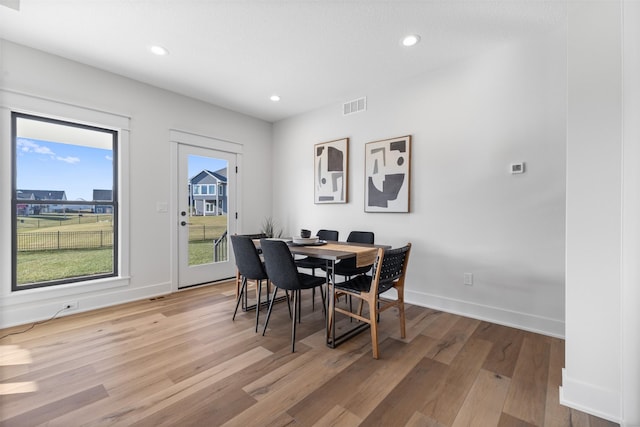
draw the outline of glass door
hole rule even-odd
[[[178,144],[178,241],[179,249],[178,288],[186,287],[230,278],[235,275],[235,264],[230,246],[229,235],[235,233],[235,216],[236,154],[183,144]]]

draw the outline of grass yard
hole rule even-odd
[[[189,240],[193,241],[215,239],[219,238],[227,229],[227,215],[220,216],[193,216],[188,218],[189,226]]]
[[[19,252],[17,258],[17,281],[18,285],[90,275],[109,273],[113,270],[113,253],[111,248],[104,249],[66,250],[27,252]]]
[[[80,215],[76,214],[47,214],[42,215],[23,217],[18,217],[17,222],[17,227],[20,232],[32,232],[44,229],[43,231],[65,231],[70,229],[73,231],[79,231],[111,228],[112,224],[112,214],[84,214]]]
[[[206,241],[195,241],[189,242],[189,265],[197,265],[209,263],[213,262],[214,257],[213,252],[213,240],[208,240]]]
[[[214,240],[219,238],[227,229],[227,215],[223,216],[194,216],[189,218],[190,225],[189,228],[189,265],[198,265],[214,262]]]
[[[44,244],[31,251],[19,251],[17,255],[17,284],[20,285],[113,272],[113,248],[40,250],[46,248]],[[83,216],[73,215],[55,217],[27,217],[18,219],[19,234],[40,235],[38,234],[60,232],[59,239],[68,239],[74,234],[78,245],[70,247],[86,247],[89,243],[83,244],[81,238],[90,239],[77,232],[100,231],[112,231],[111,215],[84,214]],[[227,229],[227,215],[222,216],[195,216],[189,218],[189,265],[196,265],[210,263],[214,261],[214,240],[222,236]],[[229,255],[222,253],[225,259]]]

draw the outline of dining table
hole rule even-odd
[[[369,327],[367,323],[362,323],[336,337],[336,321],[329,323],[330,315],[335,316],[334,308],[335,302],[335,264],[341,260],[356,257],[356,266],[360,267],[373,264],[379,248],[386,249],[392,248],[388,245],[335,241],[323,241],[308,243],[295,243],[290,239],[277,239],[287,242],[292,255],[301,255],[324,260],[326,261],[326,280],[328,288],[326,327],[326,343],[328,347],[333,348]],[[259,240],[253,240],[258,248],[260,244]]]

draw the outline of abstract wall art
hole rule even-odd
[[[341,203],[347,203],[348,199],[347,195],[348,181],[348,149],[349,139],[346,138],[338,140],[315,144],[314,149],[314,198],[316,204]]]
[[[408,213],[410,208],[410,183],[411,135],[396,138],[365,143],[365,212],[391,212]]]

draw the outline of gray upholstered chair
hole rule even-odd
[[[325,283],[325,278],[311,275],[299,272],[289,248],[285,242],[279,240],[261,239],[260,244],[263,255],[267,273],[271,282],[275,287],[274,294],[269,307],[263,331],[263,335],[265,334],[272,311],[273,305],[278,289],[292,292],[293,296],[294,313],[292,317],[292,352],[295,352],[295,345],[296,323],[300,321],[300,302],[301,290],[306,289],[310,289],[321,286]]]
[[[320,269],[326,266],[326,261],[322,259],[315,258],[309,257],[304,257],[295,260],[296,265],[300,268],[305,268],[311,270],[311,275],[315,276],[315,272],[316,268]],[[316,234],[320,240],[331,241],[338,241],[339,236],[339,232],[335,230],[320,229]],[[315,288],[313,288],[312,295],[312,309],[315,309]],[[322,288],[320,290],[322,293]]]
[[[237,292],[237,301],[233,316],[234,321],[241,301],[244,299],[245,308],[247,304],[247,280],[255,281],[257,293],[255,311],[256,309],[256,320],[255,331],[257,332],[258,328],[261,299],[262,280],[269,280],[269,279],[260,256],[251,236],[237,235],[232,235],[231,240],[237,268],[237,279],[241,277],[241,284],[239,292]],[[268,298],[269,290],[267,285],[267,300]]]

